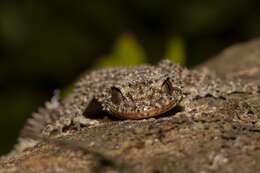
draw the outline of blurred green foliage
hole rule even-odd
[[[122,34],[118,39],[114,45],[112,53],[109,54],[101,57],[95,64],[96,69],[97,68],[107,67],[122,66],[131,66],[145,63],[147,62],[149,58],[147,57],[145,52],[142,46],[135,37],[131,34]],[[171,60],[176,63],[184,65],[186,61],[185,49],[185,45],[184,42],[181,37],[174,37],[170,39],[166,49],[165,57],[161,57],[163,58],[167,58]]]
[[[6,152],[10,149],[26,119],[39,105],[43,105],[44,101],[51,97],[54,89],[65,88],[74,81],[81,74],[87,70],[107,66],[140,64],[144,62],[155,63],[161,59],[167,57],[179,63],[191,66],[198,64],[210,57],[225,47],[237,41],[243,41],[260,35],[260,17],[259,2],[251,0],[209,0],[201,2],[189,1],[169,1],[165,0],[157,1],[140,0],[124,1],[117,0],[109,1],[102,0],[90,1],[63,1],[59,0],[47,1],[8,1],[2,0],[0,4],[0,104],[1,108],[0,125],[0,135],[1,139],[0,153]]]
[[[123,35],[119,37],[119,38],[114,45],[112,53],[109,54],[102,57],[96,62],[95,66],[99,68],[104,67],[123,66],[128,66],[141,64],[146,62],[146,56],[143,48],[142,47],[138,42],[133,35],[129,34],[123,34]]]
[[[165,57],[175,62],[176,63],[180,64],[185,65],[186,61],[186,53],[184,41],[181,37],[173,37],[169,42],[167,46],[166,53]]]

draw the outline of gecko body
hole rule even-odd
[[[78,129],[85,125],[85,126],[97,123],[97,121],[89,118],[101,111],[105,111],[112,116],[122,119],[140,119],[158,116],[173,109],[184,100],[190,102],[195,98],[210,95],[214,97],[219,97],[237,91],[251,90],[247,89],[238,82],[236,83],[222,80],[207,71],[201,71],[189,70],[173,63],[168,60],[164,60],[156,65],[142,65],[134,67],[124,67],[105,69],[94,71],[85,75],[77,82],[73,91],[68,96],[61,100],[54,97],[51,102],[48,102],[44,108],[40,108],[38,112],[33,114],[33,118],[29,119],[22,132],[21,139],[29,138],[33,135],[44,136],[49,136],[53,134],[62,134],[68,126]]]

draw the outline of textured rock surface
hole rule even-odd
[[[94,127],[84,128],[80,131],[75,131],[58,138],[54,138],[41,143],[20,153],[0,158],[0,172],[41,172],[45,173],[50,172],[155,172],[200,172],[204,173],[211,172],[260,172],[260,93],[250,94],[241,92],[228,95],[224,98],[220,98],[206,97],[195,100],[193,104],[197,105],[200,109],[198,111],[187,114],[180,112],[175,112],[167,116],[144,120],[107,121],[107,123]],[[199,67],[209,67],[221,75],[226,75],[232,72],[237,72],[229,78],[241,78],[245,81],[254,81],[257,83],[260,79],[260,40],[256,40],[251,42],[245,43],[229,48],[225,51],[207,63]]]

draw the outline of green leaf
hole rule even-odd
[[[166,57],[167,58],[179,64],[184,65],[186,62],[186,52],[184,40],[180,37],[173,37],[169,42],[167,46],[165,55]]]
[[[110,55],[106,55],[100,58],[96,64],[96,67],[105,67],[124,66],[131,66],[141,64],[146,62],[146,57],[145,52],[141,45],[138,42],[134,36],[130,34],[124,34],[119,37],[119,39],[115,42],[114,47],[112,52]]]

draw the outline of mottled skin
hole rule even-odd
[[[176,86],[174,84],[166,73],[164,73],[162,69],[152,66],[146,65],[132,68],[118,68],[96,71],[84,77],[77,85],[76,91],[65,101],[65,107],[69,109],[70,105],[81,103],[80,104],[78,115],[82,115],[85,110],[86,112],[86,105],[94,99],[101,104],[102,109],[119,118],[126,119],[138,119],[152,117],[167,111],[176,105],[180,100],[182,95],[180,89]],[[78,100],[74,99],[78,97]]]
[[[74,129],[79,129],[83,126],[96,125],[99,121],[87,118],[92,117],[98,112],[103,111],[107,112],[112,116],[122,119],[142,119],[157,116],[171,110],[183,100],[190,102],[195,98],[208,96],[219,97],[233,92],[244,91],[252,91],[253,89],[247,86],[242,86],[240,82],[231,82],[217,78],[215,75],[206,70],[202,71],[191,71],[172,63],[168,60],[164,60],[157,65],[144,65],[128,68],[113,68],[94,71],[82,77],[75,87],[74,91],[61,101],[55,96],[51,102],[46,103],[45,108],[41,108],[37,113],[33,114],[33,118],[28,120],[27,124],[22,132],[21,141],[32,136],[48,136],[54,134],[63,134],[67,127],[74,127]],[[188,111],[194,108],[184,108],[183,111]]]

